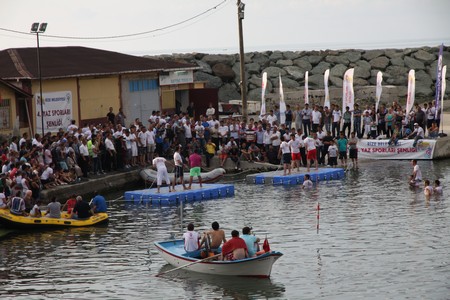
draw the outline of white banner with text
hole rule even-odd
[[[36,110],[35,108],[36,116],[36,132],[39,133],[42,131],[42,122],[43,120],[44,126],[44,132],[57,132],[59,128],[63,128],[65,132],[72,121],[72,95],[71,91],[58,91],[60,92],[43,93],[44,102],[42,103],[43,115],[43,119],[42,119],[41,108],[41,101],[39,93],[34,96],[35,100]]]
[[[359,141],[357,146],[358,148],[358,158],[379,159],[415,159],[428,160],[432,159],[436,143],[436,140],[424,139],[418,141],[416,147],[413,147],[414,140],[411,139],[407,140],[399,140],[396,146],[389,146],[389,139],[381,140],[365,139]]]

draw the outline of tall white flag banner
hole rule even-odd
[[[262,88],[261,95],[261,104],[260,115],[260,119],[262,119],[266,114],[265,94],[266,90],[267,82],[267,74],[265,71],[262,76],[262,83],[261,90]]]
[[[409,71],[408,78],[407,100],[406,107],[406,117],[409,117],[409,114],[414,105],[415,97],[415,69],[414,71],[413,69]]]
[[[343,86],[343,96],[342,111],[346,111],[345,110],[347,106],[350,108],[350,111],[353,111],[354,107],[354,95],[353,82],[354,68],[350,68],[352,69],[347,70],[344,75]]]
[[[284,100],[284,95],[282,83],[281,77],[281,73],[279,76],[279,84],[280,102],[280,125],[283,124],[285,124],[286,114],[286,104]]]
[[[381,70],[380,72],[379,70],[377,74],[376,89],[376,101],[375,114],[378,110],[379,104],[381,98],[382,88],[382,81],[383,79]],[[378,114],[377,115],[378,117]],[[377,121],[378,123],[378,120]]]
[[[304,102],[305,104],[309,104],[309,94],[308,79],[309,75],[308,71],[306,71],[305,76],[305,83],[304,98]]]
[[[42,103],[43,107],[44,125],[44,132],[57,132],[61,128],[65,129],[71,124],[72,116],[72,95],[71,91],[58,91],[60,92],[43,93],[44,102]],[[39,93],[36,93],[34,99],[35,99],[36,127],[36,132],[42,132],[42,126],[41,101]]]
[[[441,123],[442,133],[443,131],[443,126],[444,122],[443,118],[444,118],[443,112],[444,102],[444,98],[446,87],[446,64],[442,69],[442,77],[441,88],[441,92],[440,97],[441,97],[440,101],[441,101],[440,109],[441,115],[440,113],[441,119]]]
[[[324,108],[325,106],[329,108],[330,108],[330,103],[329,88],[328,83],[329,79],[329,75],[330,71],[331,70],[327,69],[324,74],[324,83],[325,91]]]
[[[443,50],[443,44],[441,44],[438,57],[437,70],[436,74],[435,91],[435,118],[437,119],[439,111],[440,111],[440,95],[441,91],[442,75],[442,68],[443,60],[442,62]]]

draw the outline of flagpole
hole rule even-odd
[[[246,84],[245,69],[245,62],[244,49],[243,34],[242,21],[244,18],[244,14],[245,4],[238,0],[237,0],[238,18],[239,41],[239,45],[240,53],[239,51],[240,63],[240,86],[241,90],[242,110],[243,120],[247,120],[248,113],[247,106]]]

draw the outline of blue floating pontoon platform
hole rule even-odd
[[[165,206],[177,205],[181,202],[190,202],[222,198],[234,196],[234,185],[230,184],[204,184],[201,188],[199,184],[193,184],[190,190],[184,190],[181,185],[176,186],[177,191],[169,192],[168,187],[160,187],[160,193],[158,193],[156,188],[131,191],[125,192],[124,197],[125,201],[129,203],[140,204],[145,204]]]
[[[345,175],[344,169],[340,168],[320,168],[317,170],[311,169],[310,172],[306,172],[306,170],[302,170],[299,172],[292,170],[291,175],[283,175],[283,170],[268,172],[253,174],[246,176],[246,182],[254,184],[262,184],[285,185],[295,185],[303,183],[305,174],[309,174],[312,182],[334,180],[343,178]]]

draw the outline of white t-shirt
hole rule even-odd
[[[313,186],[313,185],[312,181],[308,179],[309,180],[305,180],[303,183],[303,188],[307,189],[311,189]]]
[[[271,135],[271,139],[275,137],[277,138],[275,139],[273,139],[272,142],[272,146],[279,146],[281,143],[280,136],[280,132],[278,131],[276,132]]]
[[[165,168],[166,170],[166,164],[165,166],[166,159],[162,157],[157,157],[155,158],[154,158],[152,162],[155,167],[156,165],[157,170],[158,170]]]
[[[320,111],[314,111],[316,110],[312,111],[312,122],[315,124],[320,124],[320,120],[322,116],[322,115]]]
[[[282,154],[290,153],[290,147],[288,142],[284,141],[283,141],[280,146],[280,148],[282,152]]]
[[[339,110],[333,110],[332,114],[333,116],[333,122],[339,122],[341,117],[341,111]]]
[[[138,134],[138,138],[140,142],[140,147],[146,147],[147,145],[147,135],[145,131],[145,133],[141,131]]]
[[[184,241],[185,245],[185,248],[186,252],[190,252],[198,250],[199,246],[198,244],[200,237],[199,233],[194,231],[188,231],[183,234]]]
[[[196,136],[196,138],[204,138],[205,128],[204,126],[200,124],[200,125],[195,126]]]
[[[271,133],[270,131],[265,131],[263,135],[263,142],[265,145],[269,145],[272,144],[271,139],[270,141]]]
[[[154,145],[155,143],[155,135],[153,131],[148,130],[145,132],[147,139],[147,144],[150,145]]]
[[[228,134],[228,126],[223,125],[225,126],[220,126],[219,129],[219,133],[221,137],[229,135]]]
[[[183,164],[182,158],[179,152],[175,152],[173,156],[174,160],[175,166],[182,166]]]
[[[272,123],[276,121],[277,121],[277,117],[274,115],[268,115],[266,118],[270,125],[274,124]]]
[[[192,138],[192,131],[190,125],[186,125],[188,124],[184,125],[183,124],[185,131],[185,138],[189,138],[188,139]]]
[[[46,180],[48,180],[53,173],[53,169],[51,167],[47,167],[42,173],[41,175],[41,179]]]
[[[304,142],[307,149],[307,151],[311,151],[311,150],[315,149],[316,145],[316,143],[315,139],[311,138],[312,137],[308,137],[306,138],[305,138]]]
[[[329,146],[328,151],[329,157],[337,157],[337,153],[338,151],[337,146],[333,144],[334,145]]]
[[[206,110],[206,114],[207,116],[211,116],[215,114],[215,108],[211,107]]]
[[[300,141],[296,139],[292,140],[291,139],[288,143],[291,149],[291,152],[294,153],[299,153],[300,151]]]
[[[422,179],[422,175],[419,165],[415,165],[413,171],[414,169],[415,174],[416,174],[414,179],[417,181],[421,181]]]

